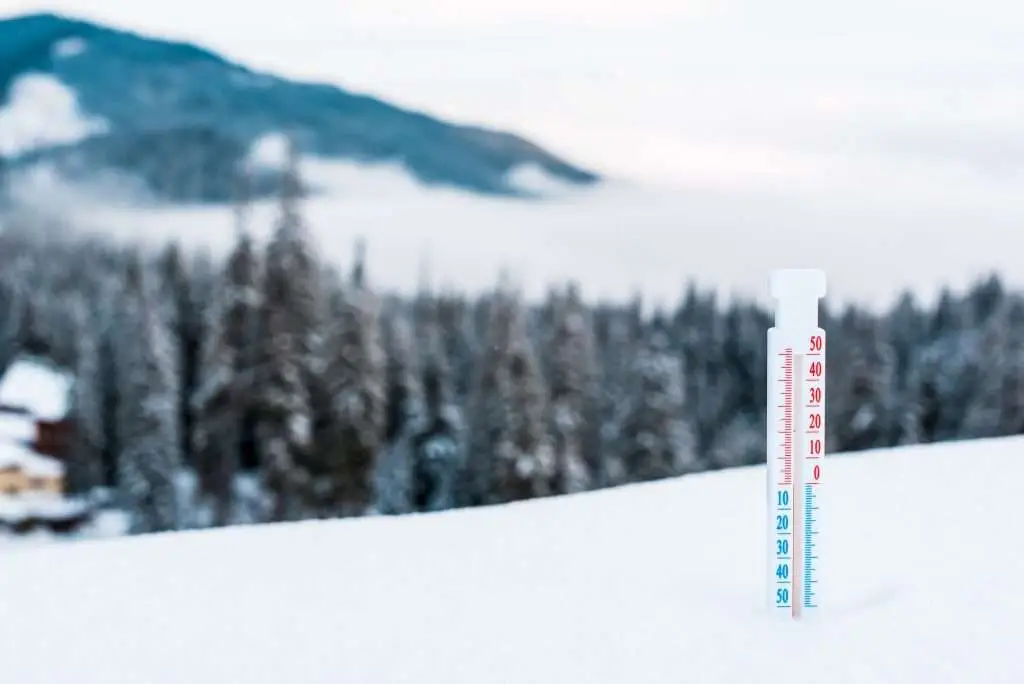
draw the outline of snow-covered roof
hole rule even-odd
[[[27,443],[34,439],[36,433],[35,420],[32,415],[11,413],[0,411],[0,442],[13,442]]]
[[[57,369],[43,361],[24,356],[16,360],[0,378],[0,404],[27,409],[34,417],[46,420],[54,420],[66,417],[68,406],[68,395],[73,379],[71,374]]]
[[[48,477],[56,477],[62,475],[64,471],[64,465],[56,460],[47,456],[36,453],[26,445],[14,441],[0,440],[0,469],[15,467],[19,468],[29,476]]]
[[[69,499],[51,493],[35,492],[29,492],[12,496],[0,495],[0,520],[9,524],[31,518],[42,519],[58,519],[81,514],[88,507],[87,503],[79,500]]]

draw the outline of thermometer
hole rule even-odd
[[[818,569],[819,565],[819,490],[822,479],[825,432],[825,332],[818,327],[818,303],[825,294],[826,284],[824,273],[810,269],[786,269],[772,272],[770,280],[771,295],[776,301],[774,325],[767,333],[768,394],[767,399],[768,581],[768,602],[772,612],[796,619],[814,613],[819,607]]]

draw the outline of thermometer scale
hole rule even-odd
[[[819,607],[818,569],[819,565],[819,489],[822,478],[825,432],[825,333],[818,325],[818,302],[825,294],[825,276],[821,271],[806,269],[788,269],[772,272],[770,280],[771,295],[776,301],[774,328],[768,329],[767,342],[768,386],[767,457],[768,513],[768,603],[774,613],[798,619],[816,612]]]

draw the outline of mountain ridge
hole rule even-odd
[[[326,83],[300,82],[253,70],[200,46],[186,42],[166,40],[46,12],[0,20],[0,106],[9,107],[18,94],[19,79],[29,76],[52,78],[72,92],[81,111],[105,125],[77,139],[7,155],[7,166],[19,170],[48,163],[72,179],[89,178],[99,170],[137,178],[153,196],[170,201],[223,201],[231,197],[233,170],[262,136],[289,133],[303,154],[358,163],[397,163],[422,184],[454,187],[484,195],[529,196],[512,182],[510,174],[523,166],[535,166],[561,182],[583,186],[598,182],[599,176],[560,158],[519,135],[476,125],[457,124]]]

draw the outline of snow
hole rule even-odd
[[[80,37],[69,37],[56,42],[53,46],[52,51],[55,58],[60,59],[68,59],[77,56],[84,52],[87,47],[86,41]]]
[[[64,468],[60,461],[35,452],[27,445],[14,442],[0,442],[0,468],[19,468],[29,476],[52,477],[62,475]]]
[[[0,643],[18,656],[4,661],[6,679],[37,684],[102,684],[206,682],[333,684],[340,682],[477,684],[481,682],[678,684],[683,681],[777,684],[1024,682],[1017,629],[1024,606],[1024,555],[1011,526],[1021,516],[1022,438],[1008,438],[830,457],[823,493],[823,611],[816,621],[800,624],[767,618],[763,600],[765,488],[763,467],[745,468],[632,487],[491,508],[394,518],[384,517],[263,526],[19,549],[0,562]]]
[[[75,93],[56,78],[45,74],[30,73],[19,77],[12,84],[7,105],[0,109],[0,155],[16,156],[40,147],[51,145],[70,144],[106,130],[107,124],[99,118],[90,116],[79,109]]]
[[[0,495],[0,521],[10,524],[15,523],[28,519],[38,519],[43,520],[60,519],[80,514],[88,508],[88,504],[82,501],[65,498],[60,495],[42,492],[28,492],[15,495]]]
[[[31,415],[10,413],[0,411],[0,442],[19,442],[23,444],[27,443],[34,439],[36,435],[36,427],[35,420]]]
[[[128,519],[122,512],[114,510],[101,510],[94,513],[90,519],[70,533],[55,533],[41,527],[29,532],[13,532],[0,530],[0,554],[7,554],[26,549],[78,541],[104,539],[122,536],[128,531]],[[40,510],[31,510],[31,507],[16,514],[10,522],[19,522],[30,517],[41,518],[39,514],[48,509],[44,504]],[[68,514],[73,515],[78,512],[83,504],[79,502],[70,502],[59,505],[64,507],[61,517]],[[14,508],[17,513],[17,506],[6,504]],[[0,510],[5,506],[0,503]]]
[[[289,149],[289,143],[287,137],[282,133],[276,132],[263,135],[254,142],[249,153],[249,163],[255,167],[276,170],[283,168],[287,160]]]
[[[70,374],[56,369],[44,362],[29,358],[23,358],[15,361],[0,378],[0,405],[27,409],[33,417],[46,420],[57,420],[65,417],[67,413],[68,394],[73,380]]]

